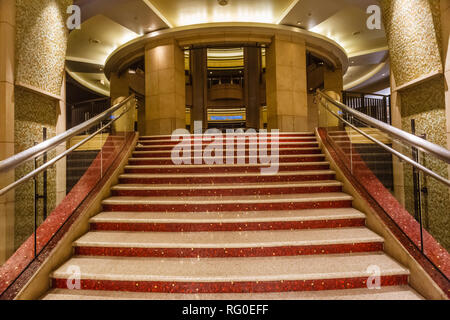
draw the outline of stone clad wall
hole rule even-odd
[[[427,140],[447,148],[446,108],[445,93],[446,89],[443,73],[443,40],[442,33],[440,0],[382,0],[381,3],[390,52],[391,65],[394,79],[392,88],[393,94],[393,123],[400,127],[407,132],[411,132],[411,120],[416,119],[416,134],[426,134]],[[449,249],[450,245],[450,237],[448,230],[450,219],[448,212],[450,205],[450,195],[446,188],[431,178],[425,177],[422,182],[428,189],[428,196],[424,196],[423,209],[425,226],[439,242]],[[412,213],[414,209],[412,182],[412,171],[410,166],[403,166],[403,173],[405,206]],[[448,177],[448,170],[446,165],[433,157],[426,156],[421,162],[444,177]],[[426,77],[434,73],[439,75],[397,92],[396,89],[415,80]]]
[[[64,100],[64,92],[63,87],[65,60],[68,32],[66,25],[66,15],[67,7],[72,4],[72,0],[16,0],[16,34],[15,45],[16,49],[15,64],[15,90],[14,94],[15,102],[15,154],[32,147],[35,142],[42,142],[42,128],[47,127],[49,137],[56,136],[58,122],[65,122],[64,110],[65,104],[52,96],[62,96]],[[15,226],[15,247],[17,248],[33,231],[34,220],[33,213],[34,194],[33,183],[29,182],[20,187],[16,191]],[[49,214],[56,205],[57,191],[56,168],[48,171],[48,202]],[[31,171],[34,166],[31,161],[16,169],[16,179]],[[39,190],[42,194],[42,175],[38,179]],[[24,86],[34,88],[42,93],[24,88]],[[65,126],[63,124],[59,130],[64,130]],[[55,155],[49,153],[49,158]],[[40,213],[42,213],[41,206],[39,206]]]

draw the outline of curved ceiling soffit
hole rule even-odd
[[[270,44],[274,35],[282,35],[300,38],[306,41],[307,50],[322,58],[335,67],[342,67],[344,74],[347,70],[349,65],[349,59],[344,48],[334,41],[324,36],[298,28],[285,26],[260,23],[211,23],[177,28],[158,31],[144,35],[128,42],[116,49],[106,60],[104,71],[105,75],[109,79],[112,72],[123,72],[126,68],[137,60],[142,58],[145,53],[145,47],[157,44],[169,39],[176,39],[181,47],[188,47],[197,44],[207,45],[229,43],[239,44],[250,43]]]

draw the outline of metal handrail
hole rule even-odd
[[[85,138],[81,141],[57,156],[51,160],[47,162],[42,165],[13,183],[7,186],[0,190],[0,196],[4,195],[8,192],[16,188],[20,185],[30,180],[48,168],[52,166],[57,162],[71,153],[86,143],[91,140],[105,129],[109,127],[114,123],[121,118],[131,110],[128,108],[118,116],[113,119],[107,124],[103,126],[95,132]]]
[[[380,130],[401,141],[426,153],[431,154],[449,164],[450,164],[450,151],[444,148],[419,137],[382,122],[362,113],[352,109],[340,102],[332,98],[318,89],[317,94],[340,109],[350,114],[359,120],[371,126]]]
[[[0,162],[0,174],[16,168],[27,161],[34,159],[47,152],[66,142],[75,136],[82,132],[85,132],[99,123],[107,119],[115,112],[128,103],[132,99],[136,96],[133,94],[126,99],[100,114],[81,124],[37,145]]]
[[[323,106],[334,116],[344,123],[346,124],[362,135],[371,140],[376,144],[383,148],[392,154],[396,156],[402,160],[408,163],[430,176],[449,187],[450,187],[450,180],[447,179],[441,176],[436,173],[399,152],[388,146],[382,142],[368,134],[354,125],[339,116],[336,112],[332,111],[327,105]]]

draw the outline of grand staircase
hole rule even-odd
[[[419,295],[408,286],[409,271],[383,252],[383,239],[365,226],[365,215],[352,207],[352,196],[342,192],[342,184],[338,181],[321,151],[314,134],[281,134],[279,145],[279,172],[275,175],[261,175],[261,164],[222,165],[173,165],[171,151],[176,143],[167,136],[141,137],[118,185],[113,188],[111,197],[103,201],[103,211],[90,221],[91,231],[74,243],[74,256],[51,275],[53,289],[42,299],[295,299],[422,299]],[[81,290],[67,289],[68,280],[73,279],[73,266],[81,270]],[[367,284],[374,268],[380,271],[381,289],[369,290]],[[256,146],[247,142],[247,153]]]

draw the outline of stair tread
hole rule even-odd
[[[320,153],[316,153],[318,154],[309,154],[289,155],[279,155],[278,158],[300,158],[298,157],[305,158],[312,158],[321,157],[325,158],[325,155]],[[130,159],[131,161],[142,160],[172,160],[172,158],[170,157],[141,157],[137,158],[135,157],[131,157]],[[235,159],[243,158],[247,160],[249,158],[258,158],[258,156],[251,156],[253,157],[245,156],[238,156],[234,155],[230,158]],[[187,157],[187,159],[191,158],[192,160],[195,159],[200,158],[198,157],[194,157],[190,156],[192,157]],[[211,159],[211,157],[200,157],[201,159]],[[179,158],[184,159],[184,156]]]
[[[175,232],[171,233],[161,232],[132,232],[102,231],[90,232],[73,243],[75,246],[84,247],[103,247],[126,248],[250,248],[296,246],[310,246],[344,244],[363,243],[380,243],[384,242],[382,238],[368,229],[364,228],[346,228],[332,229],[273,231],[251,231],[217,232]]]
[[[241,172],[235,173],[231,172],[231,173],[185,173],[161,174],[159,173],[153,174],[141,173],[133,174],[129,173],[120,175],[120,178],[165,178],[198,177],[216,177],[220,176],[231,177],[259,176],[261,176],[261,172]],[[332,170],[307,170],[303,171],[299,171],[279,172],[273,176],[281,176],[304,175],[324,175],[335,174],[336,172]]]
[[[111,205],[130,204],[136,205],[155,204],[187,204],[191,203],[208,204],[239,203],[245,203],[254,201],[258,201],[260,203],[293,202],[310,202],[333,201],[352,201],[353,197],[344,193],[317,193],[315,194],[301,194],[279,195],[270,195],[256,196],[252,195],[242,196],[228,196],[188,197],[156,197],[152,198],[148,197],[111,197],[103,201],[103,204]]]
[[[293,134],[294,138],[296,136],[309,135],[315,137],[315,133],[313,132],[283,132],[277,133],[267,132],[267,135],[277,135],[281,137],[292,136]],[[140,136],[139,138],[140,140],[152,138],[163,138],[167,137],[171,138],[173,136],[171,135],[152,135],[148,136]],[[238,136],[247,136],[251,134],[249,133],[232,133],[233,135]],[[197,137],[197,135],[190,134],[188,135],[181,135],[181,137]],[[205,134],[201,136],[204,136],[208,134]]]
[[[215,168],[226,167],[240,168],[238,167],[266,167],[270,165],[291,166],[300,166],[323,165],[330,165],[330,162],[324,161],[320,162],[297,162],[283,163],[263,164],[259,163],[255,164],[217,164],[213,165],[214,169]],[[172,168],[176,169],[195,168],[210,168],[212,165],[205,164],[199,165],[191,164],[186,165],[182,164],[183,165],[129,165],[125,166],[125,169],[163,169]]]
[[[189,189],[193,190],[200,189],[227,189],[231,188],[236,189],[268,188],[302,187],[325,186],[343,186],[341,182],[334,180],[321,180],[317,181],[284,182],[254,183],[234,183],[212,184],[179,184],[175,185],[171,184],[157,184],[153,185],[145,184],[120,184],[113,187],[112,190],[125,190],[129,191],[136,190],[182,190]]]
[[[236,300],[336,300],[423,300],[423,297],[414,290],[408,286],[394,286],[390,287],[383,287],[379,290],[359,289],[335,290],[324,291],[267,293],[263,293],[211,294],[149,293],[121,292],[117,291],[74,290],[62,289],[54,289],[41,298],[44,300],[107,300],[111,299],[116,300],[227,300],[231,301]]]
[[[383,253],[369,254],[347,254],[319,256],[262,257],[242,258],[204,258],[198,259],[176,258],[139,258],[117,257],[74,257],[67,262],[52,274],[53,279],[66,279],[72,276],[71,266],[78,266],[81,271],[81,279],[121,281],[153,281],[186,282],[227,282],[299,280],[319,280],[364,277],[368,277],[372,275],[367,271],[369,266],[377,265],[380,269],[381,276],[404,275],[409,275],[409,271],[389,257]]]
[[[156,150],[150,151],[134,151],[133,154],[137,154],[156,153],[170,153],[173,151],[171,150]],[[285,151],[302,150],[300,151],[309,150],[320,150],[320,148],[318,147],[308,147],[304,148],[284,148],[281,150]],[[246,149],[246,151],[252,151],[259,152],[262,150],[271,149],[269,148],[257,148],[253,149]],[[237,148],[235,148],[235,151],[237,151]]]
[[[269,140],[267,143],[267,147],[271,148],[273,144],[279,146],[284,145],[282,146],[299,145],[318,145],[318,142],[314,141],[302,142],[285,142],[281,141],[276,143],[272,143],[269,138]],[[204,147],[208,146],[213,147],[217,147],[222,146],[225,151],[227,144],[223,142],[217,143],[208,142],[204,141],[202,144],[198,143],[188,145],[192,148],[198,147],[200,146]],[[176,144],[168,145],[143,145],[138,143],[136,147],[140,149],[145,149],[166,148],[173,148],[177,146]],[[231,147],[235,150],[239,149],[237,144],[232,144]],[[247,141],[244,145],[247,147],[254,144]],[[291,148],[282,148],[285,149],[293,149]],[[315,146],[310,148],[316,148]],[[266,149],[265,147],[261,149]],[[142,150],[140,151],[146,151]]]
[[[242,223],[262,222],[303,221],[332,220],[341,219],[362,219],[366,216],[361,212],[353,208],[334,208],[330,209],[315,209],[297,210],[275,211],[232,212],[137,212],[103,212],[92,218],[90,223]]]

